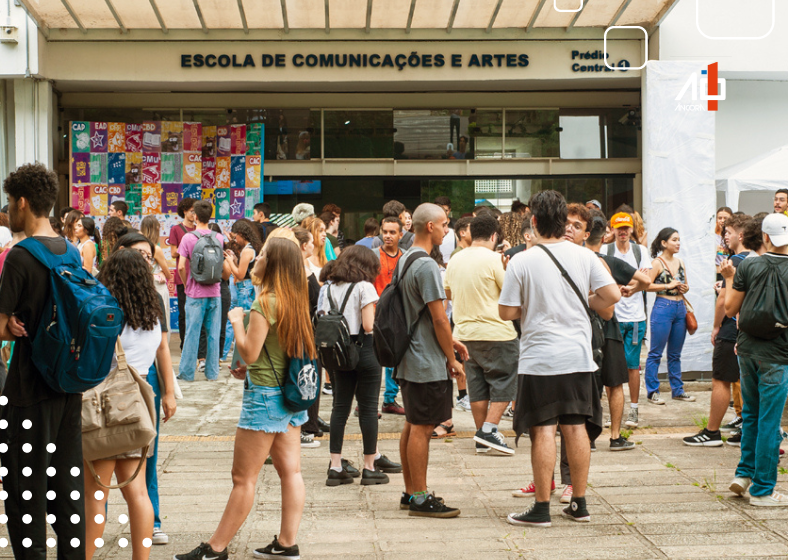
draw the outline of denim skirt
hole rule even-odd
[[[266,387],[253,384],[247,376],[244,385],[243,399],[238,428],[254,431],[260,431],[268,433],[284,433],[288,431],[288,425],[298,427],[304,424],[308,418],[307,411],[293,412],[286,408],[280,387]]]

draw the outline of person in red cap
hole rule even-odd
[[[638,407],[640,384],[640,358],[643,340],[646,333],[647,312],[645,294],[640,293],[626,297],[622,297],[615,307],[615,314],[619,324],[624,343],[629,380],[630,410],[625,423],[627,427],[634,428],[638,426]],[[624,212],[618,212],[611,217],[610,224],[615,233],[615,241],[605,246],[601,252],[608,256],[621,259],[637,269],[646,272],[652,268],[648,249],[631,241],[634,224],[631,214]]]

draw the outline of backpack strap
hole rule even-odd
[[[536,245],[544,250],[557,267],[565,279],[569,284],[583,305],[590,319],[593,321],[592,311],[589,307],[586,300],[575,283],[571,278],[568,273],[556,258],[551,251],[541,244]]]
[[[350,297],[357,283],[352,283],[348,289],[341,306],[339,310],[340,314],[344,314],[344,311]]]
[[[641,252],[640,245],[636,243],[631,243],[633,253],[635,257],[636,261],[636,269],[640,269],[641,256]]]
[[[606,246],[606,252],[607,256],[612,257],[614,257],[615,251],[615,243],[611,243]]]
[[[26,250],[44,266],[50,270],[59,265],[69,264],[73,266],[82,266],[81,256],[78,249],[66,240],[66,252],[62,255],[56,255],[49,250],[42,242],[32,237],[29,237],[16,244]]]

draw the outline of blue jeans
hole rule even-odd
[[[684,393],[681,375],[681,355],[687,332],[686,325],[686,307],[683,301],[675,301],[664,298],[658,296],[652,309],[651,316],[651,345],[646,364],[645,381],[648,396],[659,391],[658,369],[664,350],[667,345],[668,370],[670,386],[673,398]]]
[[[383,402],[385,404],[389,404],[394,402],[399,392],[399,386],[393,378],[393,372],[394,368],[385,368],[385,388]]]
[[[219,368],[219,343],[221,304],[221,297],[193,298],[187,296],[185,307],[186,331],[179,369],[179,379],[186,381],[193,381],[196,369],[199,344],[200,332],[204,325],[207,338],[207,346],[205,368],[205,375],[208,380],[218,380]]]
[[[153,365],[149,370],[146,380],[152,386],[155,396],[156,418],[156,430],[157,434],[153,444],[153,455],[146,460],[146,482],[148,494],[153,507],[154,515],[154,529],[160,529],[161,525],[159,501],[157,469],[157,461],[159,437],[161,398],[161,390],[155,365]]]
[[[254,300],[254,288],[250,278],[239,282],[234,282],[231,278],[231,290],[232,298],[231,309],[235,307],[242,307],[246,312],[250,311]],[[225,345],[223,351],[223,357],[228,354],[234,340],[234,331],[229,321],[226,325]]]
[[[736,470],[736,476],[749,478],[753,481],[750,490],[751,496],[765,496],[773,494],[777,479],[777,469],[781,439],[780,430],[780,423],[788,392],[788,365],[772,364],[739,355],[739,359],[743,405],[742,414],[743,418],[740,461]]]

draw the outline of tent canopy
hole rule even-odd
[[[775,191],[781,188],[788,188],[788,145],[786,145],[746,161],[721,170],[717,173],[716,184],[717,191],[726,192],[726,204],[735,211],[738,210],[740,193],[748,191]]]

